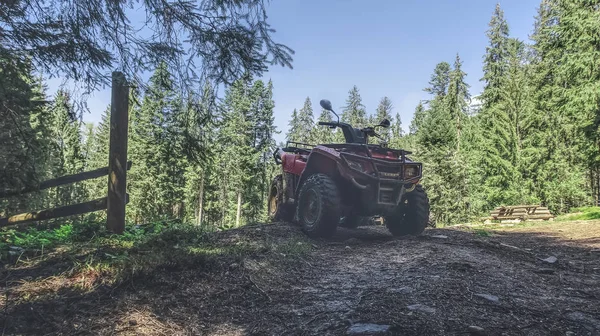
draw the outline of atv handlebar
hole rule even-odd
[[[318,121],[318,125],[328,126],[331,127],[335,127],[339,126],[339,123],[337,122],[324,122],[320,121],[319,123]]]

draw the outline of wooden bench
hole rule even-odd
[[[516,206],[504,206],[496,207],[490,214],[490,219],[503,221],[504,220],[516,220],[520,221],[529,220],[552,220],[555,216],[550,212],[548,208],[538,205],[518,205]]]

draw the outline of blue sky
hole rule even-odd
[[[325,98],[331,100],[336,111],[341,109],[352,86],[357,85],[368,112],[373,114],[381,97],[388,96],[394,104],[394,113],[399,112],[405,129],[408,129],[416,104],[428,95],[421,90],[427,85],[434,66],[441,61],[453,62],[456,54],[460,54],[472,95],[477,95],[482,90],[482,61],[487,43],[485,32],[497,1],[493,0],[312,0],[271,0],[268,10],[269,21],[276,30],[275,40],[295,49],[294,69],[272,67],[264,77],[267,81],[270,77],[274,82],[275,124],[282,133],[275,137],[277,141],[283,141],[289,118],[294,108],[301,108],[307,96],[311,98],[316,119],[320,111],[319,100]],[[526,40],[531,32],[539,0],[506,0],[500,2],[510,27],[511,36]],[[110,90],[106,89],[95,93],[88,101],[91,113],[84,115],[84,121],[98,122],[101,113],[110,101]],[[58,81],[53,79],[49,84],[51,91],[56,88]]]

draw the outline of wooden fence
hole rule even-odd
[[[0,227],[30,222],[57,218],[103,210],[107,210],[107,219],[106,226],[109,231],[120,234],[125,230],[125,207],[129,200],[126,191],[126,172],[131,168],[131,162],[127,160],[129,87],[123,73],[119,72],[113,72],[112,77],[111,105],[110,128],[109,157],[108,166],[91,171],[65,176],[42,182],[37,185],[16,191],[0,191],[0,199],[91,179],[104,176],[108,176],[107,196],[105,197],[77,204],[14,215],[6,218],[0,218]]]

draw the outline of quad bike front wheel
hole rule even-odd
[[[300,189],[297,208],[297,219],[303,230],[306,234],[312,237],[318,237],[329,238],[335,234],[341,213],[341,198],[338,188],[333,180],[328,176],[324,174],[316,174],[309,177],[303,184]]]
[[[417,185],[414,190],[403,195],[400,203],[392,213],[385,217],[385,223],[388,229],[394,236],[413,235],[419,235],[423,233],[429,221],[429,200],[426,193],[421,185]]]
[[[270,220],[274,222],[281,221],[286,221],[288,222],[292,220],[292,211],[290,211],[289,206],[283,203],[283,179],[281,174],[274,177],[271,185],[268,202],[268,215]]]

